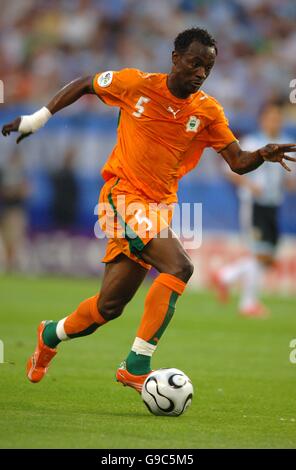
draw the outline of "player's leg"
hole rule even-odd
[[[191,261],[180,242],[173,234],[172,230],[168,228],[168,237],[164,238],[158,237],[151,240],[146,246],[141,253],[141,258],[147,263],[153,266],[160,274],[154,281],[146,297],[143,316],[130,352],[126,360],[117,371],[117,379],[123,383],[132,386],[140,391],[142,384],[138,387],[133,384],[128,383],[127,374],[131,374],[144,377],[151,371],[151,358],[157,346],[160,339],[167,327],[175,311],[175,305],[178,298],[183,292],[193,272],[193,266]]]
[[[274,254],[278,238],[277,215],[277,209],[273,207],[262,206],[253,202],[250,221],[251,229],[248,230],[249,234],[250,255],[222,268],[218,274],[219,281],[222,286],[229,286],[239,279],[241,286],[239,305],[239,313],[245,316],[265,316],[269,313],[267,309],[260,300],[260,293],[262,281],[265,270],[273,264],[274,260]]]
[[[273,265],[275,251],[279,236],[277,219],[278,213],[277,207],[273,206],[262,206],[256,203],[253,206],[252,222],[254,239],[252,244],[253,258],[253,263],[243,279],[239,310],[242,315],[249,316],[265,316],[269,313],[267,308],[260,300],[260,293],[264,274],[267,269]]]
[[[211,278],[212,286],[216,291],[219,301],[223,303],[229,301],[230,290],[233,284],[240,282],[249,270],[252,270],[253,260],[253,255],[245,255],[228,263],[212,273]],[[252,201],[241,199],[240,202],[239,209],[240,237],[242,242],[248,247],[253,237],[252,224],[252,220],[253,206]]]
[[[224,266],[217,271],[212,274],[212,283],[218,295],[218,299],[222,302],[228,301],[229,295],[229,291],[232,285],[239,282],[243,284],[245,279],[252,277],[253,275],[257,273],[257,265],[256,258],[251,254],[249,255],[243,256]]]
[[[41,322],[38,328],[38,343],[35,351],[28,361],[27,368],[27,374],[29,379],[33,382],[38,382],[42,379],[46,372],[50,361],[57,353],[57,345],[62,341],[84,336],[91,334],[98,328],[104,324],[118,317],[122,312],[125,306],[132,298],[142,282],[148,270],[123,255],[119,255],[114,261],[106,264],[104,276],[100,293],[85,300],[79,304],[75,311],[68,316],[58,321]]]
[[[178,239],[174,236],[169,226],[173,213],[173,206],[168,206],[151,204],[144,198],[130,192],[130,186],[121,180],[117,179],[105,185],[101,193],[101,200],[104,202],[108,201],[110,210],[106,212],[106,217],[101,217],[102,223],[101,227],[106,233],[116,225],[115,241],[121,252],[137,262],[152,266],[159,271],[159,275],[150,288],[145,301],[143,317],[130,353],[117,372],[117,379],[125,385],[129,385],[140,391],[145,378],[151,370],[151,357],[174,312],[176,300],[183,291],[193,271],[193,265]]]
[[[62,340],[66,340],[87,335],[92,333],[99,327],[107,322],[116,318],[121,314],[125,306],[132,298],[145,277],[147,270],[123,255],[119,255],[115,260],[106,264],[101,288],[98,294],[83,301],[73,313],[58,322],[54,322],[46,327],[43,337],[46,344],[51,347],[55,347]]]
[[[241,293],[239,304],[239,313],[244,316],[266,317],[270,312],[260,299],[260,295],[264,273],[274,262],[273,253],[256,253],[251,260],[250,266],[242,280]]]
[[[239,301],[239,313],[244,314],[252,314],[256,315],[257,312],[259,315],[264,313],[264,309],[259,300],[259,294],[261,286],[262,279],[264,271],[263,266],[257,257],[255,253],[253,253],[246,262],[246,267],[245,271],[242,276],[241,281],[241,289]]]
[[[239,282],[240,288],[239,313],[252,316],[264,316],[268,313],[266,309],[259,300],[259,296],[262,280],[266,267],[272,264],[273,260],[273,256],[263,253],[252,253],[249,255],[241,258],[223,267],[212,275],[212,283],[217,292],[219,300],[223,302],[228,299],[229,291],[230,287],[235,283]]]

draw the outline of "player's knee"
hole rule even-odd
[[[194,271],[194,266],[190,259],[184,256],[184,257],[177,262],[174,267],[174,272],[170,273],[172,274],[185,282],[188,282]]]
[[[126,304],[118,300],[114,301],[106,301],[102,299],[98,298],[98,310],[99,312],[103,317],[106,321],[110,321],[119,317],[122,313],[124,309],[125,305]]]

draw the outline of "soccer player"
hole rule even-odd
[[[267,316],[269,312],[265,305],[259,300],[260,288],[264,271],[274,265],[276,250],[279,238],[278,217],[284,194],[284,189],[296,190],[295,183],[291,178],[287,178],[283,169],[278,165],[267,162],[256,171],[244,176],[241,176],[231,172],[227,172],[227,176],[232,183],[237,186],[240,203],[240,219],[242,234],[250,250],[250,255],[241,257],[233,262],[222,267],[213,277],[214,284],[221,300],[227,299],[230,287],[237,281],[241,282],[239,305],[239,313],[245,316],[258,317]],[[245,137],[242,141],[242,145],[250,151],[266,144],[271,138],[280,143],[286,142],[289,138],[283,130],[283,122],[282,103],[278,100],[273,100],[265,103],[261,108],[259,114],[258,131]]]
[[[182,31],[175,40],[172,56],[172,68],[169,74],[146,73],[133,69],[125,69],[115,72],[109,71],[78,79],[65,86],[44,108],[29,116],[23,116],[4,126],[2,132],[5,136],[17,131],[21,132],[17,142],[43,126],[51,116],[86,94],[96,94],[104,104],[121,108],[117,143],[101,172],[105,181],[100,196],[100,203],[109,205],[110,210],[101,225],[109,236],[106,254],[103,260],[106,264],[105,271],[100,292],[82,302],[73,313],[58,321],[42,321],[38,328],[38,344],[27,365],[27,376],[33,382],[38,382],[43,378],[60,342],[92,333],[106,323],[118,317],[137,291],[151,266],[159,272],[146,297],[143,315],[131,349],[125,360],[118,369],[116,375],[118,381],[141,391],[143,382],[151,371],[151,358],[174,312],[177,299],[184,291],[193,271],[193,265],[182,245],[169,226],[171,215],[165,217],[161,208],[175,202],[179,178],[195,167],[199,160],[205,147],[213,147],[226,161],[234,172],[241,174],[254,170],[265,161],[278,162],[288,170],[285,160],[296,161],[285,153],[296,149],[295,144],[270,144],[252,152],[242,150],[229,127],[221,105],[214,99],[199,89],[212,71],[217,55],[216,42],[207,31],[199,28]],[[128,209],[134,205],[142,207],[134,211]],[[112,219],[118,226],[112,233]],[[155,210],[148,208],[149,203],[154,203]]]

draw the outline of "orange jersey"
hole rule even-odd
[[[118,138],[117,143],[102,170],[102,176],[106,181],[115,176],[124,179],[133,188],[144,195],[147,199],[157,202],[171,203],[177,201],[178,180],[198,163],[205,147],[212,147],[218,152],[224,148],[236,139],[229,127],[221,105],[212,97],[201,91],[191,95],[185,99],[180,99],[174,96],[169,90],[166,83],[167,75],[159,73],[145,73],[135,69],[124,69],[117,72],[110,71],[96,74],[93,81],[94,90],[101,100],[105,103],[112,106],[118,106],[121,110],[118,128]]]

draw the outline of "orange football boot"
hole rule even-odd
[[[152,371],[146,374],[142,375],[134,375],[127,371],[125,362],[126,361],[122,362],[117,370],[116,375],[116,380],[125,386],[129,386],[133,388],[138,392],[141,393],[143,385],[146,379]]]
[[[30,381],[34,383],[41,381],[41,380],[47,372],[48,368],[50,362],[57,353],[57,349],[49,348],[44,342],[42,336],[45,327],[50,321],[42,321],[39,325],[37,331],[37,345],[35,351],[32,356],[28,359],[27,366],[27,376]]]

